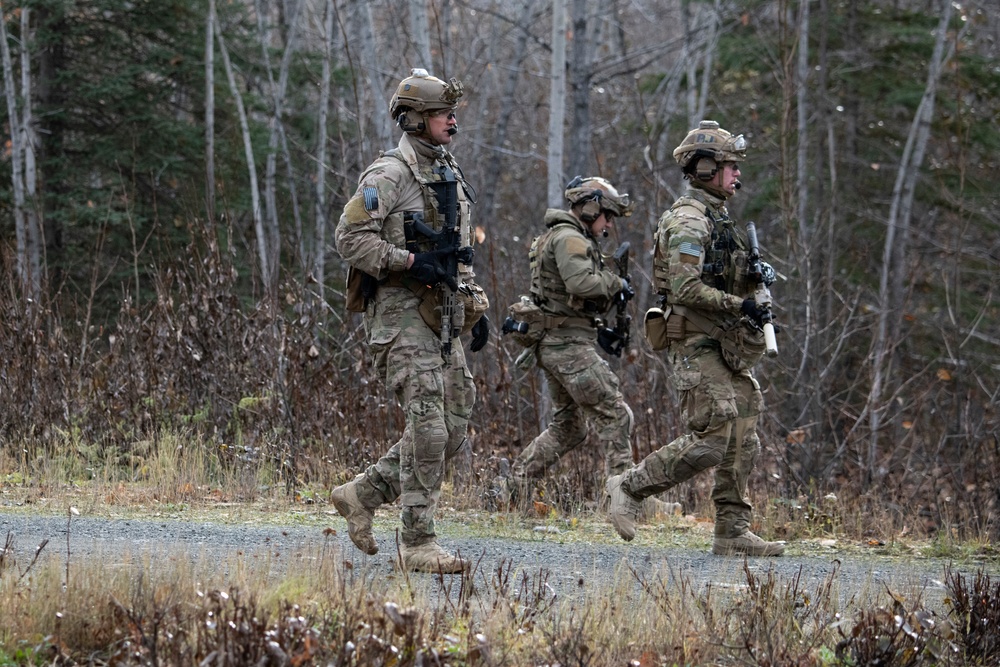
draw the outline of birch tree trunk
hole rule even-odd
[[[19,112],[17,108],[17,91],[15,87],[12,59],[8,42],[5,11],[0,2],[0,54],[2,58],[4,93],[6,99],[11,140],[12,187],[14,202],[14,213],[16,248],[16,266],[22,289],[26,294],[31,293],[31,271],[27,248],[27,221],[26,217],[23,158],[24,150],[22,145],[23,137]]]
[[[526,53],[531,26],[537,18],[544,6],[534,0],[522,0],[517,22],[518,32],[514,47],[511,64],[503,90],[501,105],[509,105],[514,98],[518,83],[524,74],[522,69]],[[497,118],[491,143],[495,153],[494,157],[485,161],[485,177],[482,182],[491,184],[500,182],[500,176],[503,166],[503,148],[507,139],[508,123],[511,113],[499,113]],[[496,187],[485,187],[481,196],[477,215],[480,220],[492,220],[494,216],[494,207]]]
[[[809,107],[808,94],[809,66],[809,8],[810,0],[801,0],[796,48],[798,52],[795,83],[796,89],[797,133],[797,171],[796,188],[799,237],[797,246],[797,255],[799,259],[799,275],[805,280],[806,288],[804,294],[804,314],[805,332],[800,344],[802,350],[798,372],[799,379],[807,369],[812,338],[815,308],[814,299],[818,296],[815,291],[813,281],[811,232],[807,219],[807,213],[810,196],[808,175],[811,171],[808,159],[808,129]]]
[[[590,165],[592,154],[592,133],[590,107],[590,92],[592,73],[592,55],[593,51],[588,33],[588,0],[572,0],[571,24],[572,28],[572,57],[569,64],[571,101],[573,112],[567,158],[568,170],[570,174],[597,175],[597,170]]]
[[[563,160],[566,83],[566,0],[552,0],[552,54],[551,61],[550,106],[547,159],[548,163],[548,206],[559,207],[563,201],[565,181],[562,164]]]
[[[260,193],[248,120],[246,111],[221,29],[217,21],[214,28],[229,87],[236,106],[242,135],[250,185],[251,203],[251,210],[257,242],[258,258],[260,265],[261,281],[267,292],[272,290],[273,269],[267,247],[267,237],[261,212]]]
[[[363,0],[353,0],[351,14],[355,24],[354,32],[361,41],[361,62],[360,67],[372,101],[370,109],[358,108],[358,115],[362,139],[362,162],[374,157],[379,150],[390,147],[392,140],[392,130],[387,105],[390,95],[380,73],[381,68],[375,41],[373,16],[371,4]],[[400,71],[396,73],[399,80],[408,75],[412,65],[401,64]],[[371,132],[365,131],[363,118],[371,119]],[[376,146],[372,145],[370,133],[374,131]],[[365,104],[365,96],[359,96],[359,104]]]
[[[882,258],[879,288],[879,316],[873,348],[873,379],[867,406],[870,427],[865,486],[866,490],[879,474],[877,469],[879,457],[878,441],[885,409],[883,399],[885,378],[890,375],[893,362],[893,343],[901,304],[891,299],[890,282],[893,273],[904,272],[907,257],[897,246],[897,230],[903,238],[908,232],[914,195],[934,113],[937,88],[942,69],[950,54],[943,56],[948,27],[953,7],[951,0],[942,0],[941,17],[937,30],[933,54],[930,60],[925,90],[909,131],[900,162],[893,191]]]
[[[214,224],[215,218],[215,163],[214,154],[215,132],[214,116],[215,110],[214,81],[214,36],[216,17],[216,9],[215,0],[209,0],[206,21],[205,60],[205,128],[206,194],[206,213],[209,224]]]
[[[36,157],[39,144],[34,125],[31,59],[28,49],[32,39],[29,17],[31,12],[28,7],[21,7],[21,29],[20,52],[22,111],[20,130],[22,134],[21,148],[24,152],[25,222],[27,241],[27,264],[29,268],[29,283],[32,296],[37,304],[40,297],[42,284],[41,259],[41,227],[39,218],[42,210],[37,197],[37,170]]]
[[[413,66],[426,68],[433,75],[434,69],[431,57],[430,38],[426,0],[410,0],[408,4],[411,24],[411,33],[418,61]]]
[[[317,284],[318,297],[321,303],[325,301],[325,264],[327,217],[326,210],[327,127],[330,98],[333,59],[334,23],[334,15],[335,9],[333,0],[326,0],[324,26],[324,54],[322,66],[321,84],[317,125],[315,213],[315,243],[313,265],[313,274]]]

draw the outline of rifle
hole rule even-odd
[[[764,334],[766,354],[772,358],[778,353],[772,316],[771,307],[772,299],[769,287],[770,282],[774,282],[772,276],[770,280],[764,274],[760,255],[755,223],[749,221],[746,226],[750,250],[748,261],[749,276],[757,282],[757,286],[754,297],[755,303],[765,311],[762,320],[762,329]],[[773,274],[773,268],[769,271]]]
[[[471,246],[461,247],[461,231],[458,224],[458,182],[454,172],[448,165],[442,165],[434,170],[439,180],[428,183],[435,195],[438,213],[443,216],[444,222],[440,231],[436,232],[425,224],[422,215],[414,216],[412,223],[415,230],[432,241],[435,250],[453,250],[445,256],[443,262],[446,278],[440,286],[441,294],[441,329],[440,336],[442,357],[447,366],[451,355],[453,339],[460,334],[460,329],[455,323],[456,294],[459,288],[458,262],[470,265],[473,261],[474,251]]]
[[[631,316],[627,313],[627,304],[632,295],[621,289],[614,299],[614,305],[616,309],[615,320],[615,326],[611,328],[603,326],[598,329],[598,344],[609,354],[619,357],[630,341]],[[629,269],[629,259],[630,243],[627,241],[622,243],[613,255],[612,259],[616,266],[618,275],[626,281],[626,283],[630,282]]]

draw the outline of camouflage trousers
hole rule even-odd
[[[458,454],[466,443],[467,427],[476,393],[461,341],[454,338],[447,365],[442,358],[440,339],[421,319],[417,309],[419,302],[407,289],[386,288],[365,319],[369,347],[376,367],[394,393],[404,412],[406,426],[400,439],[359,478],[357,488],[360,502],[370,510],[399,499],[402,506],[402,544],[415,546],[435,540],[434,515],[447,462]]]
[[[564,455],[584,443],[588,434],[588,420],[593,424],[604,451],[607,474],[619,474],[632,465],[631,437],[634,426],[633,413],[625,401],[619,388],[619,380],[606,361],[599,356],[592,341],[576,338],[565,340],[543,340],[536,352],[538,364],[545,374],[553,406],[553,413],[549,426],[541,433],[519,454],[512,467],[513,479],[520,481],[539,478]]]
[[[760,454],[761,445],[755,429],[759,415],[763,409],[763,399],[759,386],[749,370],[734,373],[725,363],[718,348],[711,345],[709,339],[701,335],[688,338],[680,344],[671,345],[669,355],[673,380],[680,396],[688,432],[650,454],[626,475],[621,488],[641,499],[664,491],[711,467],[716,467],[712,497],[716,510],[715,534],[720,537],[737,537],[749,529],[752,507],[747,497],[747,480]]]

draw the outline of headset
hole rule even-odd
[[[415,123],[411,120],[409,116],[413,109],[408,109],[398,114],[396,121],[401,130],[408,133],[418,133],[424,131],[426,127],[422,117],[419,122]]]

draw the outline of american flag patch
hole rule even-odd
[[[681,255],[689,255],[700,258],[702,249],[700,245],[685,241],[681,243],[678,250]]]
[[[379,205],[378,198],[378,192],[377,188],[371,186],[367,186],[362,189],[362,192],[364,199],[365,210],[369,211],[373,211],[377,210]]]

